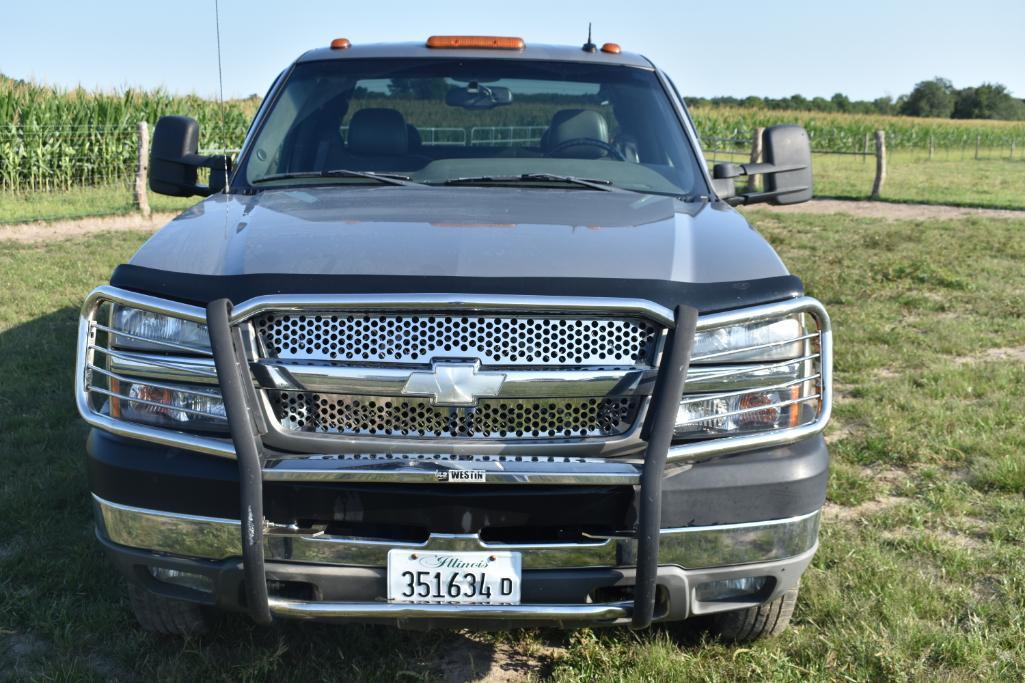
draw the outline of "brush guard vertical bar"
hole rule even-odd
[[[207,323],[216,368],[239,468],[242,556],[247,608],[252,619],[259,624],[267,624],[271,622],[265,567],[263,534],[264,524],[262,482],[263,452],[257,419],[248,406],[257,405],[254,399],[247,396],[253,389],[240,329],[230,327],[232,304],[228,299],[217,299],[207,305]]]
[[[696,328],[698,313],[694,307],[680,305],[675,308],[675,327],[669,331],[655,386],[651,412],[642,434],[647,442],[638,495],[638,511],[636,573],[631,628],[640,629],[650,626],[654,615],[661,520],[662,481],[690,358]]]

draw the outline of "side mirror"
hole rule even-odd
[[[713,180],[716,191],[729,189],[733,178],[758,174],[764,175],[764,192],[735,195],[730,192],[720,193],[721,197],[731,204],[750,204],[766,202],[775,205],[786,205],[804,202],[812,199],[812,166],[810,141],[804,128],[796,125],[781,125],[765,129],[762,140],[764,163],[739,164],[729,163],[717,164],[713,169]]]
[[[192,118],[181,116],[164,116],[157,123],[154,131],[150,154],[149,173],[149,186],[152,191],[169,196],[184,197],[196,195],[206,196],[222,191],[227,183],[227,173],[230,169],[230,158],[221,155],[205,156],[198,155],[199,124]],[[210,168],[210,179],[207,185],[198,184],[198,171],[200,167]]]

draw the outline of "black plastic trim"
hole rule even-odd
[[[609,297],[645,299],[673,309],[680,303],[694,307],[702,314],[784,300],[803,295],[805,289],[800,279],[793,275],[729,282],[693,283],[646,279],[539,277],[486,277],[288,274],[207,275],[159,270],[123,263],[114,270],[111,279],[112,286],[202,306],[225,296],[238,304],[256,296],[282,294],[399,294],[403,293],[537,295],[576,297]]]
[[[662,528],[675,528],[743,523],[760,520],[784,519],[810,513],[821,508],[825,501],[829,461],[829,453],[823,436],[819,434],[791,444],[724,456],[691,465],[670,466],[662,483]]]
[[[661,489],[664,470],[676,420],[679,398],[682,394],[696,328],[698,313],[693,307],[680,305],[674,311],[675,326],[669,332],[654,391],[652,407],[643,435],[647,442],[638,495],[637,560],[637,574],[631,627],[637,629],[650,627],[654,613],[661,521],[662,500]]]
[[[392,508],[374,516],[382,522],[408,521],[416,508],[424,524],[448,525],[457,532],[463,529],[461,511],[470,510],[475,527],[478,505],[487,503],[490,512],[498,495],[502,501],[502,516],[509,522],[535,524],[535,519],[572,521],[590,519],[592,524],[604,525],[624,516],[623,509],[632,506],[635,495],[632,487],[546,486],[491,486],[453,485],[264,482],[265,514],[276,523],[317,510],[334,511],[336,502],[343,503],[342,510],[379,510],[382,503],[392,502]],[[662,528],[674,528],[782,519],[813,512],[824,502],[829,455],[821,434],[793,444],[734,454],[684,466],[670,465],[662,484]],[[101,498],[121,504],[169,512],[236,519],[240,508],[237,464],[233,460],[147,443],[94,429],[89,433],[87,467],[90,489]]]
[[[267,624],[272,621],[269,605],[265,572],[263,533],[262,446],[246,396],[247,387],[252,387],[248,366],[238,359],[244,358],[240,335],[233,333],[230,324],[231,302],[225,298],[209,302],[207,309],[207,322],[216,369],[234,444],[239,471],[242,555],[249,614],[256,623]]]

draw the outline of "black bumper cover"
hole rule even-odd
[[[474,533],[486,528],[569,527],[624,530],[635,524],[634,487],[624,486],[498,486],[399,484],[296,484],[265,482],[264,491],[265,513],[271,522],[287,523],[297,520],[371,523],[391,528],[424,527],[439,533]],[[668,467],[662,486],[662,528],[753,522],[793,517],[819,510],[825,499],[829,455],[821,434],[793,444],[730,455],[690,465]],[[233,460],[127,439],[93,429],[87,443],[90,490],[102,498],[115,503],[169,512],[237,519],[239,507],[238,467]]]

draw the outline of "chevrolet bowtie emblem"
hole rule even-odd
[[[419,371],[411,373],[402,391],[406,395],[430,397],[432,405],[442,406],[465,407],[475,406],[479,398],[498,396],[506,377],[505,373],[479,372],[479,362],[454,362],[440,361],[433,364],[431,371]]]

